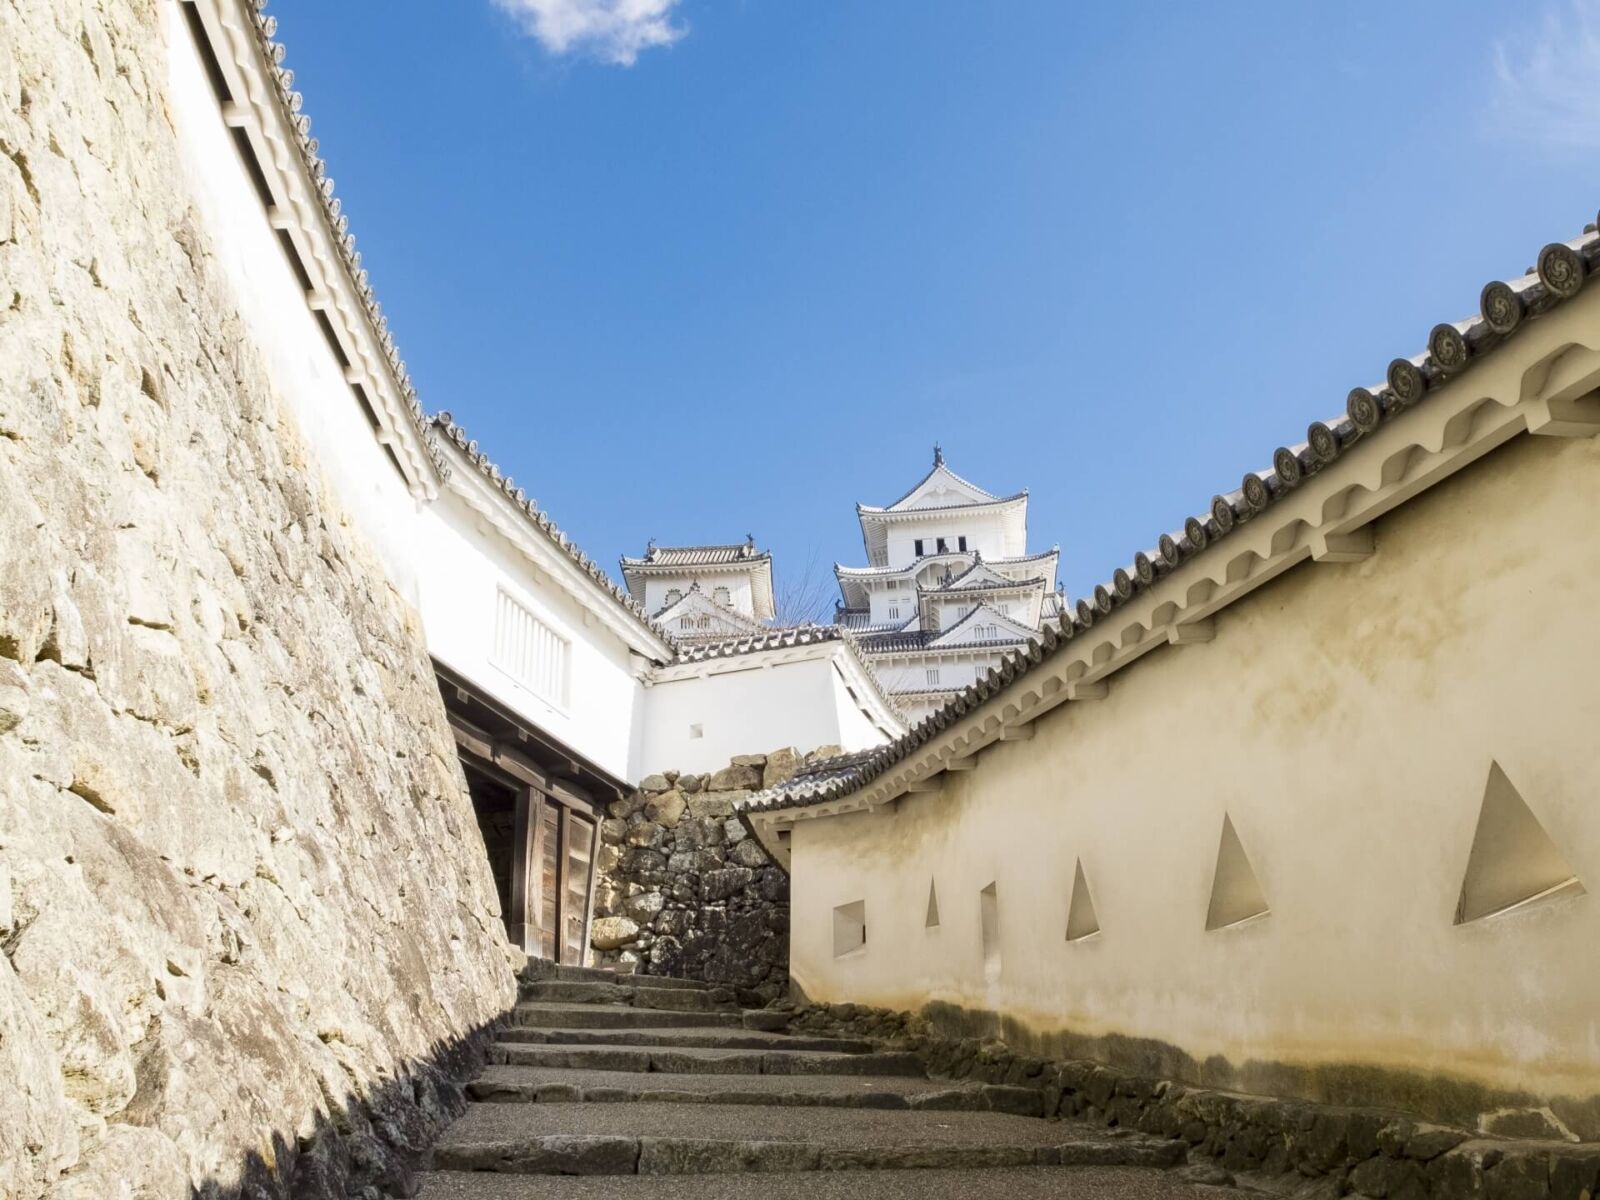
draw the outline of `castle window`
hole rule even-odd
[[[947,540],[943,537],[936,538],[936,552],[943,553],[947,552]]]
[[[680,619],[680,629],[685,630],[692,630],[694,626],[694,618],[686,616]]]
[[[926,681],[929,686],[938,686],[940,682],[940,672],[939,668],[926,668]]]
[[[967,542],[967,538],[961,535],[958,539],[958,544],[959,550],[964,552],[968,549]]]
[[[570,643],[504,591],[498,591],[491,662],[538,697],[556,706],[564,707],[567,703]]]
[[[730,590],[726,587],[716,587],[713,592],[713,599],[715,603],[725,607],[731,607],[731,595]]]
[[[711,620],[709,616],[703,615],[698,619],[698,627],[703,630],[709,629],[711,625]]]
[[[900,611],[898,605],[891,605],[888,609],[888,617],[891,619],[899,619]]]
[[[917,557],[922,557],[924,554],[924,539],[916,539],[914,542],[914,552]]]

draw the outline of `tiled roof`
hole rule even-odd
[[[834,568],[836,576],[863,577],[887,577],[912,573],[933,560],[945,558],[967,560],[977,558],[978,551],[949,550],[920,556],[904,567],[853,567],[835,563]],[[1059,545],[1035,554],[1007,557],[984,558],[983,563],[992,566],[1014,565],[1045,560],[1059,555]]]
[[[1331,466],[1394,417],[1426,402],[1431,388],[1456,375],[1512,337],[1526,324],[1579,294],[1588,278],[1600,271],[1600,237],[1591,223],[1580,238],[1545,245],[1528,274],[1512,282],[1492,281],[1481,290],[1478,316],[1433,327],[1424,352],[1390,362],[1383,385],[1351,390],[1344,414],[1309,424],[1305,441],[1275,449],[1270,469],[1247,473],[1238,488],[1214,496],[1206,510],[1186,519],[1181,533],[1162,533],[1153,555],[1143,550],[1135,553],[1130,569],[1120,567],[1058,624],[1047,624],[1037,638],[1007,655],[1000,665],[889,744],[855,755],[818,762],[786,783],[755,797],[746,813],[807,806],[842,797],[860,789],[1055,654],[1073,638],[1181,564],[1216,549],[1237,527],[1261,514],[1312,475]]]
[[[375,294],[352,232],[324,160],[320,157],[318,140],[310,135],[311,117],[303,111],[303,95],[293,89],[294,72],[284,65],[286,46],[276,39],[277,17],[265,14],[266,0],[254,0],[244,6],[251,16],[266,75],[275,85],[270,94],[295,140],[301,167],[311,185],[310,193],[318,200],[328,233],[364,311],[370,331],[383,355],[382,365],[404,406],[404,414],[422,444],[426,446],[428,421]],[[449,472],[435,452],[431,464],[442,477]]]
[[[971,570],[949,582],[933,587],[923,587],[918,590],[924,594],[933,594],[960,591],[995,591],[1041,587],[1047,585],[1047,581],[1043,576],[1022,580],[983,578],[965,582]]]
[[[1010,637],[963,643],[946,647],[933,646],[933,642],[950,632],[958,626],[943,630],[920,630],[891,633],[857,635],[864,651],[874,654],[936,650],[962,651],[995,647],[1008,647],[1023,644],[1025,639]]]
[[[649,616],[627,591],[619,585],[593,560],[576,545],[511,477],[503,473],[455,421],[449,412],[441,412],[431,420],[432,428],[460,449],[484,477],[500,490],[522,511],[529,523],[560,549],[611,598],[654,634],[672,646],[677,644],[667,630]]]
[[[679,646],[675,663],[696,663],[760,652],[830,642],[841,642],[848,649],[880,701],[893,713],[899,713],[874,669],[862,652],[859,640],[840,626],[807,624],[769,630],[759,634]]]
[[[941,449],[936,445],[932,467],[929,471],[902,495],[885,508],[892,509],[906,501],[936,475],[943,474],[956,483],[989,500],[998,499],[993,494],[957,474],[946,465]]]
[[[740,544],[675,547],[655,547],[643,557],[624,556],[621,561],[625,569],[632,567],[669,567],[723,565],[748,563],[753,564],[769,561],[771,556],[769,551],[756,551],[751,543]]]
[[[361,298],[372,333],[382,347],[394,385],[404,400],[407,413],[441,480],[451,473],[437,442],[436,431],[454,442],[482,473],[522,509],[529,521],[651,634],[673,646],[671,635],[648,619],[640,607],[542,511],[472,443],[447,413],[426,417],[370,283],[348,221],[319,152],[318,140],[310,136],[311,119],[303,110],[302,94],[293,90],[294,74],[284,66],[285,46],[276,40],[277,18],[264,14],[265,0],[248,4],[269,76],[276,82],[275,100],[296,136],[303,169],[313,183],[312,192],[320,199],[323,215],[355,290]]]
[[[975,502],[922,508],[898,509],[891,506],[881,507],[857,504],[858,515],[869,518],[917,518],[945,514],[965,510],[994,508],[1028,499],[1029,493],[1026,488],[1016,493]]]
[[[846,631],[837,626],[811,625],[801,625],[768,630],[748,636],[726,639],[697,645],[680,647],[676,662],[694,662],[749,653],[831,641],[852,641]]]

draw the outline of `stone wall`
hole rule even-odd
[[[790,1031],[868,1038],[918,1054],[932,1076],[1026,1089],[1008,1100],[1018,1114],[1089,1122],[1178,1140],[1189,1145],[1193,1181],[1217,1184],[1247,1183],[1260,1192],[1320,1199],[1351,1194],[1381,1200],[1587,1200],[1600,1193],[1600,1146],[1545,1140],[1515,1140],[1433,1123],[1391,1111],[1252,1096],[1193,1086],[1087,1061],[1046,1059],[1013,1051],[1003,1039],[960,1036],[947,1031],[953,1016],[934,1007],[919,1015],[853,1005],[800,1004],[789,1022]]]
[[[728,767],[705,776],[670,771],[645,777],[638,792],[612,804],[603,825],[592,943],[597,963],[625,965],[639,973],[699,978],[741,989],[750,1003],[766,1003],[788,992],[789,878],[766,854],[735,810],[755,790],[786,780],[804,763],[839,752],[828,746],[803,756],[791,749],[734,758]]]
[[[328,496],[259,359],[187,199],[166,103],[160,4],[153,0],[4,0],[0,11],[0,679],[0,1196],[30,1198],[342,1195],[368,1185],[405,1188],[405,1160],[458,1103],[452,1077],[470,1063],[478,1031],[514,998],[492,883],[416,621]]]

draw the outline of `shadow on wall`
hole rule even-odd
[[[1116,1035],[1082,1035],[1063,1030],[1043,1033],[1009,1016],[934,1000],[918,1014],[944,1044],[929,1067],[934,1073],[959,1078],[968,1077],[961,1060],[985,1043],[1002,1043],[1010,1052],[1033,1060],[1092,1061],[1150,1080],[1171,1080],[1194,1086],[1261,1097],[1291,1097],[1320,1104],[1354,1108],[1377,1106],[1500,1136],[1600,1142],[1600,1096],[1566,1097],[1543,1101],[1530,1093],[1493,1088],[1451,1076],[1423,1074],[1352,1062],[1311,1065],[1253,1060],[1237,1064],[1217,1054],[1201,1061],[1176,1046],[1156,1039]]]
[[[426,1058],[402,1065],[400,1073],[363,1095],[346,1094],[327,1112],[318,1112],[309,1132],[298,1134],[284,1129],[262,1130],[261,1148],[246,1155],[234,1173],[221,1173],[189,1188],[189,1200],[380,1200],[388,1196],[412,1196],[419,1188],[418,1172],[437,1135],[466,1109],[464,1086],[481,1071],[497,1022],[490,1022],[460,1038],[434,1045]],[[120,1195],[120,1180],[109,1170],[88,1175],[63,1177],[59,1193],[74,1200]],[[170,1195],[183,1195],[179,1185]]]

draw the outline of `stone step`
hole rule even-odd
[[[1228,1195],[1213,1188],[1198,1188],[1167,1172],[1119,1167],[1034,1167],[979,1171],[925,1170],[905,1172],[837,1171],[781,1175],[655,1176],[592,1178],[555,1178],[551,1176],[440,1172],[424,1173],[419,1200],[1211,1200]]]
[[[625,1175],[923,1169],[989,1169],[1026,1166],[1172,1166],[1186,1158],[1186,1144],[1134,1134],[1111,1136],[1105,1129],[984,1112],[908,1111],[791,1107],[775,1122],[771,1110],[756,1106],[696,1104],[475,1103],[441,1138],[433,1150],[432,1167],[443,1170],[540,1174]]]
[[[779,1107],[837,1107],[890,1109],[935,1109],[943,1111],[991,1111],[1038,1117],[1042,1115],[1042,1099],[1037,1089],[996,1085],[960,1084],[907,1077],[772,1075],[727,1075],[634,1073],[490,1065],[467,1089],[471,1099],[482,1102],[531,1103],[577,1102],[582,1103],[645,1102],[756,1105]]]
[[[726,1050],[697,1047],[670,1048],[656,1047],[570,1046],[497,1042],[489,1048],[489,1062],[494,1064],[611,1072],[756,1075],[831,1075],[923,1077],[924,1072],[918,1059],[912,1054],[879,1052],[856,1054],[804,1051],[766,1050]]]
[[[868,1041],[820,1036],[798,1036],[714,1027],[693,1027],[638,1029],[599,1029],[514,1026],[501,1031],[497,1038],[501,1043],[642,1047],[700,1047],[729,1050],[763,1050],[824,1051],[845,1054],[859,1054],[871,1052],[875,1047]]]
[[[542,964],[529,970],[524,976],[527,982],[553,981],[564,982],[589,982],[611,984],[626,984],[636,982],[644,986],[668,990],[711,990],[716,986],[704,981],[668,976],[643,975],[632,971],[620,971],[612,967],[585,967],[565,965]]]
[[[516,1005],[510,1019],[514,1026],[533,1028],[602,1029],[636,1029],[692,1027],[745,1028],[744,1015],[738,1012],[707,1012],[647,1009],[624,1005],[572,1004],[527,1002]]]
[[[521,994],[523,999],[564,1003],[628,1005],[661,1010],[694,1011],[736,1010],[732,993],[722,989],[712,990],[665,988],[624,983],[581,982],[554,980],[542,980],[521,985]]]

